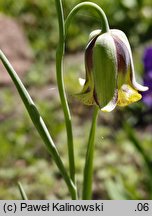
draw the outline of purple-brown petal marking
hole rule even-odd
[[[113,35],[112,36],[113,38],[115,43],[117,54],[117,60],[118,68],[118,72],[121,72],[126,73],[128,69],[128,67],[130,63],[130,57],[129,52],[126,46],[123,41],[120,40],[117,36]]]

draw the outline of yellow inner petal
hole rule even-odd
[[[133,89],[130,85],[125,84],[121,86],[121,87],[118,91],[118,100],[117,105],[120,106],[126,106],[132,103],[136,102],[142,98],[141,94],[139,94],[137,90]]]

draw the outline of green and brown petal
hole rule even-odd
[[[77,97],[83,102],[88,105],[92,105],[96,104],[103,111],[109,112],[113,110],[116,106],[125,106],[137,101],[141,99],[141,95],[137,91],[146,91],[148,88],[141,85],[136,82],[135,78],[134,67],[132,57],[131,49],[128,40],[126,36],[122,31],[113,29],[108,32],[102,34],[100,30],[93,31],[90,35],[90,39],[85,52],[85,58],[86,78],[85,83],[82,90],[80,94],[77,94]]]

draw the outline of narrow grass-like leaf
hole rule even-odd
[[[28,200],[27,196],[25,192],[21,183],[19,182],[18,181],[18,186],[22,200]]]
[[[151,162],[149,158],[145,152],[143,148],[141,143],[137,137],[136,137],[134,129],[127,123],[125,123],[124,126],[126,133],[129,139],[138,151],[142,156],[144,160],[146,165],[147,165],[148,168],[151,173],[152,176],[152,169]]]
[[[67,185],[70,192],[72,198],[75,199],[75,190],[76,190],[74,185],[67,173],[67,172],[61,159],[57,149],[54,143],[46,126],[38,110],[28,92],[24,86],[22,82],[17,74],[11,65],[6,57],[0,49],[0,58],[2,62],[10,76],[15,85],[22,100],[25,106],[34,125],[45,144],[49,153],[50,153],[60,171]]]
[[[134,130],[128,123],[124,123],[124,128],[129,139],[135,147],[137,150],[141,155],[145,163],[147,170],[149,178],[149,184],[150,196],[150,200],[152,197],[152,163],[150,159],[147,155],[142,146],[142,144],[137,137]]]

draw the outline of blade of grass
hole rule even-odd
[[[22,200],[28,200],[27,196],[25,192],[21,183],[19,182],[18,181],[18,186]]]
[[[136,137],[134,129],[130,126],[132,125],[128,125],[130,124],[126,122],[124,124],[124,128],[129,139],[133,144],[137,150],[141,155],[145,163],[149,177],[149,181],[150,195],[151,197],[149,198],[152,198],[152,163],[150,159],[147,155],[143,148],[142,149],[142,145],[138,138]]]
[[[151,174],[152,176],[152,167],[151,162],[149,158],[142,147],[142,146],[138,138],[136,137],[135,132],[131,126],[127,123],[125,123],[124,126],[126,132],[128,136],[128,137],[130,140],[134,145],[138,151],[142,156],[144,160],[146,165],[148,166],[146,167],[150,170],[149,171]]]

